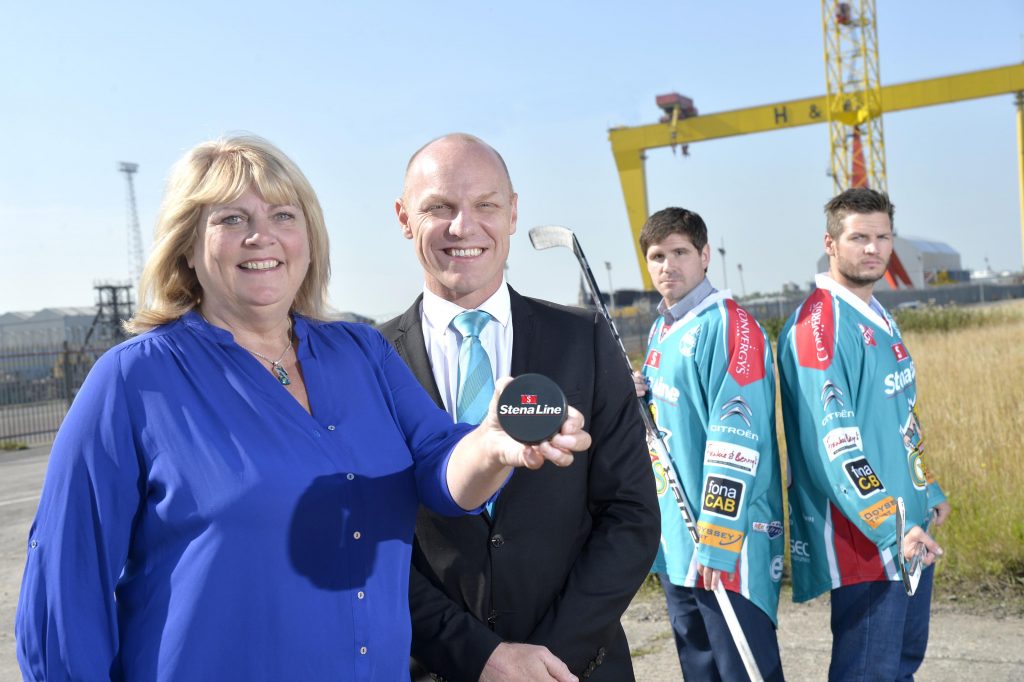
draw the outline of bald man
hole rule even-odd
[[[459,361],[462,344],[478,342],[486,353],[493,379],[530,372],[545,374],[561,386],[570,404],[582,411],[594,445],[566,469],[545,468],[514,473],[488,512],[463,519],[442,517],[421,507],[417,525],[410,584],[414,656],[430,674],[449,680],[634,680],[628,645],[619,620],[651,566],[658,547],[660,520],[653,477],[630,377],[601,315],[521,296],[504,282],[504,269],[517,219],[517,197],[502,157],[482,140],[467,134],[453,134],[431,141],[411,156],[396,211],[403,235],[412,241],[424,273],[424,291],[405,313],[380,327],[438,404],[459,417]],[[467,332],[457,319],[466,312],[482,322],[480,331]]]

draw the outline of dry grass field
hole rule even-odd
[[[921,419],[926,441],[924,457],[949,497],[954,510],[949,522],[935,532],[947,554],[938,564],[937,580],[948,583],[970,583],[1019,590],[1024,586],[1024,451],[1024,302],[1017,302],[957,313],[951,325],[942,321],[943,310],[932,311],[934,319],[929,323],[926,310],[900,322],[906,342],[916,364]]]

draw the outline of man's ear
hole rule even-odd
[[[510,227],[509,234],[511,235],[516,232],[517,226],[518,211],[517,204],[518,197],[517,193],[513,192],[510,201],[511,212],[510,217]]]
[[[407,239],[412,239],[413,235],[412,230],[409,224],[409,216],[402,199],[398,198],[395,202],[395,209],[399,224],[400,223],[403,236]]]

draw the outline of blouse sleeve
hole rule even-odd
[[[29,534],[27,556],[15,624],[17,656],[25,680],[109,680],[118,652],[119,634],[114,589],[126,561],[133,524],[142,496],[142,473],[117,351],[106,354],[93,368],[59,430],[52,448],[38,509]]]
[[[415,463],[416,482],[421,503],[437,513],[450,516],[479,511],[482,507],[475,510],[463,510],[452,498],[447,482],[447,467],[453,447],[475,427],[461,423],[452,423],[449,414],[437,407],[391,345],[381,336],[383,347],[383,372],[390,390],[395,416]]]

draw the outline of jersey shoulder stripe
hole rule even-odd
[[[758,323],[744,308],[729,298],[725,303],[727,309],[729,322],[728,342],[729,374],[742,387],[765,378],[765,345],[764,336]]]
[[[798,362],[801,367],[823,370],[828,369],[834,361],[836,325],[832,292],[819,288],[812,293],[804,303],[798,313],[793,328]]]

